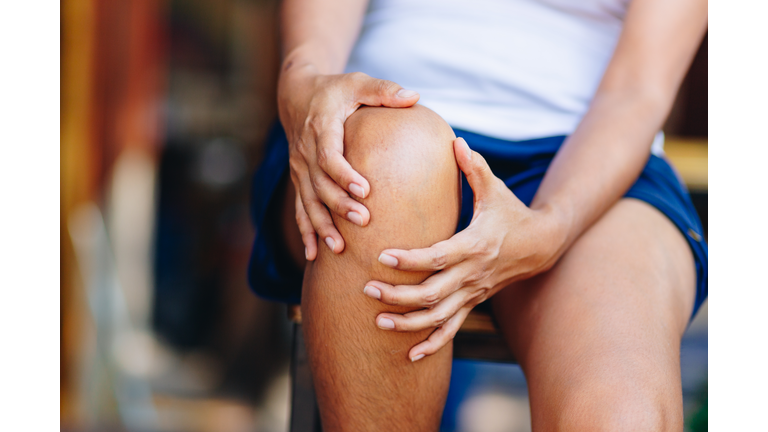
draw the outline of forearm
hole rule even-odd
[[[659,131],[670,109],[681,82],[706,29],[707,11],[705,0],[679,0],[675,2],[660,0],[644,0],[630,5],[621,37],[589,109],[574,133],[568,138],[554,159],[531,205],[532,209],[543,210],[554,217],[559,235],[555,259],[596,220],[618,201],[637,179],[649,156],[654,135]]]
[[[285,0],[282,5],[281,14],[281,28],[283,63],[281,69],[281,77],[288,72],[305,71],[322,74],[335,74],[342,73],[355,40],[359,32],[367,3],[365,0]]]
[[[655,134],[659,131],[672,103],[672,97],[660,98],[651,98],[639,92],[628,91],[606,91],[596,96],[590,109],[575,132],[568,138],[554,159],[531,205],[533,210],[545,210],[557,220],[561,228],[557,256],[567,249],[574,240],[617,201],[636,180],[648,159]]]

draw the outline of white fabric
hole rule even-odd
[[[420,103],[434,110],[454,127],[502,139],[520,140],[572,133],[585,113],[616,46],[629,0],[371,0],[362,29],[347,66],[347,72],[362,71],[374,77],[387,79],[420,93]],[[654,147],[659,151],[663,142],[663,136],[658,134]]]

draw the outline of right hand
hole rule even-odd
[[[296,190],[296,218],[305,248],[305,256],[310,262],[317,257],[317,235],[335,253],[341,253],[345,246],[344,240],[334,224],[328,209],[341,217],[359,226],[367,226],[371,214],[363,204],[352,198],[349,194],[361,199],[368,196],[370,189],[368,181],[352,168],[343,155],[344,147],[344,124],[347,118],[362,105],[394,107],[410,107],[420,99],[418,93],[403,89],[393,82],[374,78],[359,72],[336,75],[320,75],[298,67],[292,70],[288,66],[281,75],[278,90],[278,107],[281,122],[286,132],[289,144],[291,178]]]

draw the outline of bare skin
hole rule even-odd
[[[430,431],[438,425],[447,393],[451,367],[451,349],[447,349],[425,361],[412,363],[407,355],[410,348],[428,336],[431,330],[408,333],[383,332],[374,325],[375,316],[382,311],[404,313],[415,309],[384,305],[362,294],[364,283],[374,277],[397,283],[419,283],[429,276],[429,272],[404,272],[388,268],[377,262],[378,252],[388,245],[397,244],[403,247],[424,247],[448,238],[454,233],[458,220],[460,203],[458,170],[452,152],[453,132],[441,118],[426,108],[417,106],[406,109],[366,108],[358,111],[347,120],[345,158],[370,181],[372,194],[362,202],[373,212],[369,225],[363,228],[340,218],[334,220],[341,234],[349,240],[343,253],[337,255],[322,247],[316,260],[307,264],[302,297],[304,329],[324,431],[374,431],[383,427],[400,431]],[[286,220],[285,226],[296,231],[296,224]]]
[[[414,221],[430,220],[439,231],[450,226],[434,205],[451,202],[441,185],[426,187],[415,178],[450,179],[455,173],[443,163],[450,151],[421,156],[418,174],[401,167],[413,167],[413,147],[384,146],[400,129],[431,130],[435,126],[416,114],[418,95],[393,83],[358,74],[341,74],[363,16],[364,2],[345,0],[326,2],[287,0],[284,4],[285,56],[278,93],[279,113],[290,143],[292,187],[287,187],[286,207],[295,202],[295,221],[285,220],[286,240],[302,239],[307,267],[303,296],[309,330],[308,349],[316,378],[322,383],[319,398],[325,430],[431,430],[437,429],[443,394],[439,377],[446,377],[451,340],[468,313],[477,303],[491,298],[506,337],[528,377],[534,430],[683,430],[678,346],[693,303],[695,279],[692,255],[680,232],[660,213],[646,204],[621,198],[643,169],[654,134],[660,129],[707,23],[705,0],[644,0],[630,3],[620,40],[585,116],[557,153],[530,207],[523,205],[490,171],[484,160],[460,139],[453,141],[453,159],[466,176],[475,195],[475,213],[470,227],[455,235],[437,235]],[[362,134],[346,134],[361,105],[400,107],[405,116],[394,118],[384,110],[362,112],[382,120],[367,122]],[[401,362],[388,357],[382,346],[407,353],[400,360],[431,365],[423,374],[409,374]],[[288,248],[300,262],[302,245],[295,243]],[[401,200],[400,196],[420,196],[415,200]]]
[[[682,395],[679,366],[679,345],[694,298],[695,277],[692,253],[679,231],[656,209],[633,199],[623,199],[579,238],[550,271],[516,283],[494,296],[493,305],[498,321],[528,380],[534,430],[643,430],[679,430],[682,426]],[[370,179],[372,190],[397,190],[393,193],[362,201],[381,219],[372,218],[370,226],[364,229],[338,218],[339,229],[348,241],[348,250],[338,256],[322,248],[315,263],[304,260],[296,252],[297,264],[307,264],[302,305],[306,322],[305,329],[325,430],[437,430],[450,376],[451,345],[422,360],[411,362],[406,353],[431,332],[385,332],[375,326],[375,317],[382,312],[402,314],[418,308],[386,305],[362,295],[361,290],[372,277],[394,284],[420,283],[429,273],[395,272],[377,262],[378,252],[392,243],[418,247],[451,237],[458,212],[456,169],[449,163],[425,163],[425,157],[451,162],[451,145],[436,145],[430,154],[413,155],[425,141],[403,141],[395,122],[407,122],[409,127],[422,123],[424,115],[409,115],[420,106],[403,110],[365,109],[367,123],[352,117],[347,127],[350,162]],[[297,252],[303,247],[289,204],[284,206],[284,228]],[[420,164],[419,179],[409,179],[394,188],[390,179],[410,171],[407,162]],[[381,111],[396,111],[397,117],[383,115]],[[286,203],[291,203],[291,189],[287,190]],[[392,147],[389,142],[407,144]],[[451,142],[448,132],[443,142]]]
[[[509,344],[525,373],[529,389],[533,430],[596,431],[640,431],[683,430],[683,415],[679,349],[695,296],[695,271],[692,253],[681,233],[664,215],[646,203],[631,199],[622,199],[580,237],[551,270],[502,290],[492,299],[495,315]]]

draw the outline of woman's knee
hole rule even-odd
[[[302,297],[302,304],[308,348],[313,354],[338,349],[348,357],[362,356],[378,365],[380,370],[389,373],[392,367],[413,367],[407,353],[412,346],[427,338],[432,329],[417,332],[396,332],[384,331],[376,327],[375,318],[382,311],[402,313],[415,309],[410,307],[388,306],[363,294],[365,283],[373,279],[395,284],[418,284],[430,275],[426,272],[408,272],[390,269],[378,262],[378,255],[386,248],[415,248],[426,247],[452,236],[457,225],[460,207],[460,191],[459,176],[452,145],[454,137],[452,130],[438,115],[419,106],[406,109],[364,108],[350,117],[345,126],[345,157],[370,183],[370,194],[360,201],[369,209],[371,216],[368,226],[360,227],[334,215],[334,223],[345,240],[345,249],[338,255],[326,247],[321,247],[316,260],[307,266]],[[439,356],[431,356],[425,367],[436,369],[431,373],[447,379],[450,375],[450,349]]]
[[[455,136],[449,125],[434,112],[422,106],[398,109],[375,107],[361,108],[345,122],[345,157],[355,169],[370,182],[370,194],[360,201],[369,209],[372,218],[366,227],[358,227],[339,217],[333,218],[347,245],[341,256],[369,266],[373,277],[394,278],[393,283],[414,283],[425,278],[426,274],[406,274],[385,267],[377,261],[379,253],[386,248],[413,248],[426,247],[448,238],[455,232],[460,210],[460,179],[452,144]]]

